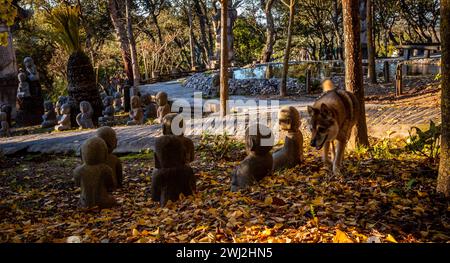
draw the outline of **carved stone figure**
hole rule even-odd
[[[163,92],[158,92],[156,96],[156,101],[158,105],[157,114],[157,120],[156,120],[158,123],[162,123],[162,120],[165,115],[171,112],[170,106],[168,102],[168,97],[167,93]]]
[[[122,98],[121,93],[117,92],[116,92],[114,96],[114,100],[113,104],[115,112],[120,112],[124,110],[122,102]]]
[[[55,109],[58,121],[61,118],[62,114],[61,110],[63,103],[64,105],[67,101],[67,97],[65,96],[59,96],[55,106]]]
[[[109,208],[117,204],[112,195],[109,194],[107,190],[108,185],[113,185],[113,173],[110,167],[106,163],[108,155],[108,151],[107,146],[104,140],[98,137],[92,137],[84,142],[81,147],[81,153],[83,164],[79,166],[73,171],[73,175],[76,185],[81,187],[81,191],[79,205],[85,208],[99,207],[100,208]]]
[[[69,104],[67,103],[66,103],[62,105],[61,110],[61,114],[62,114],[59,120],[58,119],[58,124],[59,125],[55,126],[55,130],[60,131],[70,130],[71,128],[71,108]]]
[[[108,96],[103,99],[103,103],[104,109],[102,112],[103,117],[99,117],[99,125],[102,126],[113,126],[114,124],[114,116],[115,110],[112,104],[113,104],[113,97],[109,96]]]
[[[41,125],[42,128],[47,128],[54,127],[57,123],[57,118],[56,113],[54,109],[52,101],[45,101],[44,104],[44,108],[45,112],[42,118],[43,121]]]
[[[151,196],[153,201],[159,201],[162,207],[170,200],[175,201],[179,199],[180,194],[187,196],[193,194],[196,189],[196,179],[191,167],[185,164],[185,155],[183,143],[178,136],[170,135],[165,135],[155,139],[155,165],[157,169],[155,169],[152,175]]]
[[[27,77],[26,77],[25,73],[19,73],[18,75],[19,85],[18,83],[17,97],[20,101],[21,100],[24,98],[30,97],[31,96],[29,84],[27,81]]]
[[[295,166],[303,161],[303,136],[300,130],[300,117],[299,113],[295,107],[290,106],[282,107],[278,115],[279,121],[280,130],[286,132],[287,132],[284,142],[283,148],[277,151],[273,155],[273,169],[276,170],[283,168],[290,168]]]
[[[94,128],[94,125],[92,120],[93,110],[93,109],[91,105],[88,101],[83,101],[81,102],[80,103],[80,110],[81,112],[77,115],[76,120],[77,124],[79,125],[80,129],[87,129]]]
[[[4,112],[0,112],[0,136],[4,136],[8,137],[11,136],[10,131],[10,127],[8,122],[7,121],[7,114]]]
[[[12,111],[12,106],[8,104],[2,104],[0,108],[0,112],[4,112],[5,113],[7,117],[6,118],[10,128],[12,125],[11,119],[13,118],[11,117]]]
[[[108,154],[107,158],[106,163],[112,170],[112,174],[113,184],[107,186],[109,190],[114,190],[114,189],[122,187],[123,178],[122,165],[121,161],[116,155],[112,154],[113,150],[117,147],[117,139],[116,132],[111,127],[105,126],[106,127],[101,127],[96,131],[96,135],[100,138],[104,140],[107,146],[108,150]]]
[[[141,107],[140,98],[137,96],[133,96],[131,99],[131,110],[129,114],[130,118],[130,121],[127,122],[127,125],[139,125],[143,124],[143,111]]]
[[[34,63],[33,59],[30,57],[25,57],[23,62],[26,70],[28,79],[31,81],[39,81],[39,74]]]
[[[187,164],[191,163],[194,159],[194,144],[192,140],[184,136],[184,123],[183,118],[181,114],[173,113],[169,113],[163,117],[163,121],[162,125],[163,135],[178,135],[184,146],[186,155],[185,162]]]
[[[273,162],[273,158],[270,152],[273,146],[274,140],[271,131],[267,126],[255,124],[247,128],[245,135],[245,140],[247,156],[240,164],[232,175],[231,186],[231,191],[236,191],[240,189],[244,189],[263,179],[263,178],[272,174]]]
[[[42,97],[41,90],[41,86],[39,80],[39,74],[33,61],[31,57],[26,57],[23,62],[25,67],[25,71],[18,74],[19,83],[16,96],[17,100],[16,106],[17,106],[16,122],[19,126],[23,126],[36,125],[41,124],[41,118],[44,113],[44,101]]]
[[[152,99],[151,95],[144,95],[143,97],[142,95],[142,100],[144,107],[144,117],[147,121],[149,119],[153,119],[157,118],[157,107],[156,103],[152,101]]]

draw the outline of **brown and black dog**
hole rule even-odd
[[[330,80],[325,80],[322,85],[324,93],[318,98],[312,106],[308,106],[308,112],[310,116],[310,128],[312,133],[311,142],[311,146],[319,150],[324,147],[323,158],[324,164],[327,169],[331,167],[334,174],[339,175],[345,149],[351,134],[352,127],[356,124],[360,113],[359,105],[357,99],[353,93],[343,90],[336,89]],[[335,150],[333,154],[333,160],[331,163],[329,155],[330,147],[335,141],[337,142]]]

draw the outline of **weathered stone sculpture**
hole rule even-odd
[[[19,86],[17,92],[17,106],[16,123],[20,126],[37,125],[41,123],[41,118],[44,113],[44,109],[43,105],[44,103],[43,98],[41,92],[41,87],[39,79],[39,74],[33,61],[32,57],[26,57],[23,62],[25,67],[25,72],[18,74],[19,82]]]
[[[11,123],[12,117],[11,118],[12,110],[12,106],[8,104],[2,104],[0,108],[0,112],[4,112],[6,115],[7,121],[9,125],[10,128],[12,125],[12,121]]]
[[[184,146],[186,155],[185,162],[187,164],[191,163],[194,159],[194,144],[192,140],[184,136],[184,125],[183,118],[181,114],[173,113],[169,113],[163,117],[162,129],[163,135],[178,135]]]
[[[79,125],[80,129],[87,129],[94,128],[94,125],[92,119],[93,111],[92,107],[88,101],[84,101],[80,102],[80,110],[81,112],[77,115],[76,120],[77,124]]]
[[[278,115],[279,121],[280,130],[287,132],[284,142],[283,148],[277,151],[273,155],[273,169],[276,170],[283,168],[290,168],[295,166],[303,161],[303,136],[300,130],[300,117],[299,113],[295,107],[290,106],[282,107]]]
[[[57,116],[58,121],[61,117],[62,115],[61,109],[63,104],[65,104],[67,101],[67,97],[65,96],[59,96],[55,106],[55,109]]]
[[[18,83],[17,97],[19,101],[20,105],[21,103],[23,98],[26,98],[31,97],[30,89],[29,84],[27,81],[27,76],[24,74],[26,73],[19,73],[18,75],[19,85]]]
[[[124,110],[122,102],[122,97],[120,92],[116,92],[114,96],[114,100],[113,104],[115,112],[120,112]]]
[[[244,189],[263,179],[263,178],[272,174],[273,162],[273,158],[270,152],[273,146],[274,140],[271,131],[267,126],[255,124],[247,128],[245,136],[246,151],[248,155],[240,164],[232,175],[231,187],[231,191],[236,191],[240,189]]]
[[[8,122],[7,121],[7,114],[4,112],[0,112],[0,136],[4,136],[8,137],[11,136],[10,131],[10,127]]]
[[[80,199],[79,203],[81,207],[88,208],[96,207],[103,208],[109,208],[117,204],[112,195],[109,194],[107,190],[108,185],[113,185],[113,179],[112,175],[113,173],[110,167],[106,164],[108,155],[108,151],[107,146],[104,140],[98,137],[92,137],[84,142],[81,147],[81,153],[83,164],[79,166],[74,170],[73,175],[76,185],[81,187]]]
[[[153,119],[157,118],[157,107],[156,103],[152,101],[152,99],[151,95],[144,95],[143,97],[142,95],[142,100],[144,107],[144,116],[145,120]]]
[[[71,128],[71,108],[69,104],[67,103],[66,103],[62,105],[61,110],[61,114],[62,114],[59,120],[58,119],[58,124],[59,125],[55,126],[55,130],[60,131],[70,130]]]
[[[54,109],[52,101],[45,101],[44,104],[44,108],[45,112],[42,118],[43,121],[41,125],[42,128],[47,128],[54,127],[57,123],[57,118],[56,113]]]
[[[192,168],[185,164],[185,151],[182,142],[178,136],[169,135],[165,135],[155,139],[155,165],[157,169],[155,169],[152,175],[151,196],[153,201],[159,201],[162,207],[170,200],[175,201],[179,199],[180,194],[187,196],[193,194],[196,189],[196,179],[194,174]]]
[[[156,101],[158,105],[157,114],[157,121],[158,123],[162,123],[162,121],[163,117],[171,112],[170,106],[168,103],[168,97],[167,93],[163,92],[158,92],[156,96]]]
[[[131,99],[131,110],[129,114],[130,118],[130,121],[127,122],[127,125],[139,125],[143,124],[143,111],[141,107],[140,98],[137,96],[133,96]]]
[[[123,184],[123,179],[122,164],[120,160],[116,155],[112,154],[113,150],[117,147],[117,139],[116,132],[110,127],[104,126],[106,127],[101,127],[97,130],[96,135],[100,138],[104,140],[107,146],[108,150],[108,154],[107,158],[106,163],[112,170],[113,185],[107,187],[109,190],[113,190],[117,188],[121,188]]]
[[[113,126],[114,124],[114,116],[115,110],[113,106],[113,98],[112,96],[108,96],[103,99],[103,103],[104,109],[102,112],[103,117],[99,117],[99,125],[102,126]]]
[[[39,74],[34,63],[33,59],[30,57],[25,57],[23,62],[26,70],[28,79],[31,81],[39,81]]]

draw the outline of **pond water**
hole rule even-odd
[[[344,75],[344,62],[334,61],[332,62],[310,62],[292,63],[289,68],[288,77],[300,79],[304,78],[306,73],[306,69],[311,69],[312,77],[323,78],[329,77],[332,75]],[[273,63],[267,64],[257,65],[251,68],[238,68],[233,70],[233,79],[260,79],[281,78],[283,66],[281,63]],[[440,67],[437,65],[432,65],[414,64],[412,65],[405,65],[406,71],[405,70],[406,76],[429,75],[435,75],[439,73]],[[397,61],[389,61],[389,69],[391,78],[395,75],[397,65]],[[383,62],[376,62],[376,70],[378,75],[383,75],[384,64]],[[364,66],[363,68],[365,72],[368,68]]]

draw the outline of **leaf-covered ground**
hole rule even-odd
[[[230,173],[245,155],[240,142],[219,139],[201,143],[196,152],[196,160],[192,165],[198,178],[196,195],[186,198],[162,208],[150,199],[150,177],[153,165],[152,154],[129,155],[121,157],[124,164],[124,188],[113,193],[121,206],[108,210],[84,211],[76,207],[80,191],[74,186],[71,175],[73,168],[80,163],[79,157],[42,155],[0,158],[0,242],[65,242],[79,239],[83,242],[367,242],[368,238],[385,242],[450,242],[450,209],[448,201],[435,193],[436,170],[425,165],[425,159],[393,146],[396,142],[389,143],[373,151],[358,150],[345,159],[344,178],[328,177],[323,169],[318,152],[308,148],[305,164],[279,172],[263,180],[260,185],[239,193],[230,193]]]

